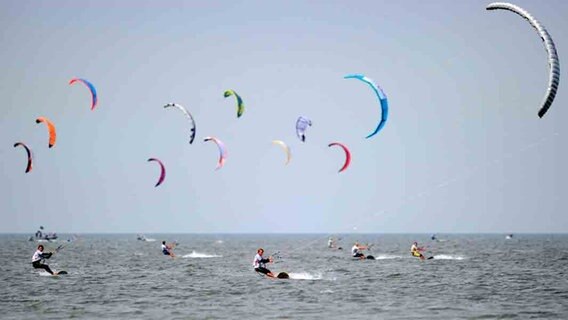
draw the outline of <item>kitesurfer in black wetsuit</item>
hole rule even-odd
[[[352,252],[352,257],[361,259],[365,259],[365,255],[360,251],[368,249],[368,246],[366,246],[360,245],[357,241],[352,248],[351,250]]]
[[[257,251],[257,253],[254,258],[253,265],[255,271],[266,275],[270,277],[275,277],[273,273],[268,269],[265,266],[266,263],[271,263],[273,260],[271,256],[267,259],[263,258],[264,249],[260,248]]]
[[[167,245],[166,242],[167,241],[162,241],[161,249],[163,254],[166,255],[170,256],[173,258],[175,258],[175,253],[174,255],[173,250],[174,244]]]
[[[53,253],[43,253],[44,247],[42,244],[38,245],[37,249],[32,258],[32,266],[36,269],[43,269],[52,275],[55,273],[50,269],[51,268],[47,265],[42,263],[42,260],[47,259],[51,257]]]

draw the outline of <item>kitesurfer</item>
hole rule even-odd
[[[335,248],[336,246],[335,247],[335,242],[333,238],[334,237],[330,237],[328,240],[328,248]]]
[[[357,241],[352,248],[351,250],[352,252],[352,256],[356,258],[365,259],[365,255],[360,251],[368,249],[368,246],[366,246],[360,245]]]
[[[168,245],[167,246],[166,241],[162,241],[162,245],[161,246],[162,252],[164,255],[168,255],[172,257],[173,258],[175,258],[175,254],[173,252],[173,247],[172,245]]]
[[[38,245],[37,249],[32,258],[32,266],[36,269],[43,269],[47,272],[52,275],[54,275],[54,273],[50,268],[48,265],[42,263],[42,260],[47,259],[51,257],[53,253],[44,253],[44,246],[40,244],[41,245]]]
[[[424,252],[424,248],[418,247],[418,243],[415,241],[414,241],[410,249],[411,254],[412,256],[420,258],[422,260],[426,259],[422,253],[423,250]]]
[[[269,277],[275,277],[273,273],[268,269],[267,269],[265,265],[266,263],[270,263],[273,261],[272,257],[267,258],[267,259],[263,257],[264,249],[260,247],[257,251],[257,253],[254,258],[253,265],[254,270],[257,272],[264,274]]]

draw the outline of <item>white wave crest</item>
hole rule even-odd
[[[434,255],[434,259],[439,260],[464,260],[464,257],[458,256],[446,255],[443,254],[439,255]]]
[[[218,258],[223,256],[217,255],[212,255],[203,253],[199,253],[194,251],[192,253],[181,256],[184,258]]]

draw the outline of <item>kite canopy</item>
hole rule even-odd
[[[233,90],[229,89],[224,92],[224,96],[225,98],[229,97],[233,95],[236,97],[237,105],[237,116],[238,118],[242,116],[244,112],[245,107],[243,102],[240,96]]]
[[[166,174],[164,165],[163,164],[159,159],[155,158],[150,158],[146,161],[151,162],[149,161],[154,161],[158,163],[160,167],[161,170],[159,178],[156,184],[155,183],[155,187],[159,186],[164,181],[165,177]]]
[[[489,4],[486,8],[486,10],[499,10],[497,9],[507,10],[515,13],[527,20],[536,31],[537,31],[543,42],[548,55],[549,75],[548,87],[537,115],[542,118],[553,103],[559,84],[560,70],[559,61],[555,45],[551,37],[545,27],[527,11],[520,7],[510,3],[496,2]]]
[[[56,129],[54,125],[50,120],[45,117],[39,117],[36,119],[36,123],[45,123],[48,129],[49,137],[49,145],[48,143],[49,148],[53,147],[55,145],[56,139]]]
[[[344,144],[337,142],[333,142],[329,144],[328,147],[337,146],[341,147],[345,153],[345,160],[343,165],[339,170],[338,172],[342,172],[348,168],[350,164],[351,160],[351,154],[349,150]]]
[[[226,150],[224,143],[220,140],[214,137],[205,137],[203,142],[211,141],[216,142],[214,143],[218,146],[219,152],[219,158],[217,166],[215,170],[219,170],[223,167],[226,160],[227,153]]]
[[[181,105],[174,103],[169,103],[164,106],[164,108],[168,108],[173,107],[178,109],[182,111],[189,120],[191,125],[190,134],[190,138],[189,142],[191,145],[194,140],[196,133],[196,127],[194,119],[192,115],[186,109],[186,108]]]
[[[20,146],[24,148],[26,150],[28,159],[26,170],[25,172],[27,173],[31,171],[32,169],[32,155],[31,151],[25,144],[21,142],[18,142],[14,144],[14,148]]]
[[[372,88],[379,100],[382,112],[380,120],[375,130],[365,138],[369,138],[373,136],[379,132],[383,128],[386,123],[388,116],[388,101],[386,96],[382,89],[377,85],[375,84],[373,80],[361,74],[351,74],[344,76],[344,79],[357,79],[366,83]]]
[[[286,160],[285,165],[286,165],[290,162],[291,158],[291,154],[290,149],[283,141],[279,140],[273,140],[272,143],[273,145],[277,145],[281,147],[284,151],[286,154]]]
[[[83,83],[86,87],[87,86],[90,91],[91,95],[91,110],[94,110],[97,105],[98,101],[96,89],[92,83],[85,79],[79,78],[74,78],[69,81],[69,85],[72,85],[77,82]]]
[[[297,119],[296,126],[296,132],[299,139],[303,142],[305,142],[306,137],[305,136],[305,131],[306,131],[308,127],[312,126],[312,121],[309,119],[302,116],[301,116]]]

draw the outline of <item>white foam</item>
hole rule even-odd
[[[320,280],[322,279],[322,275],[320,274],[313,275],[309,273],[303,272],[299,273],[288,273],[290,278],[290,279],[305,280]]]
[[[192,253],[181,256],[184,258],[216,258],[221,257],[223,256],[217,255],[212,255],[203,253],[199,253],[194,251]]]
[[[41,272],[40,270],[38,274],[41,276],[51,277],[55,276],[47,272],[42,270]],[[57,273],[57,271],[55,270],[51,270],[55,273]]]
[[[397,259],[401,259],[405,257],[398,255],[379,255],[375,257],[375,260],[384,260]]]
[[[447,255],[441,254],[443,255],[434,255],[434,259],[439,260],[464,260],[464,257],[458,256]]]

